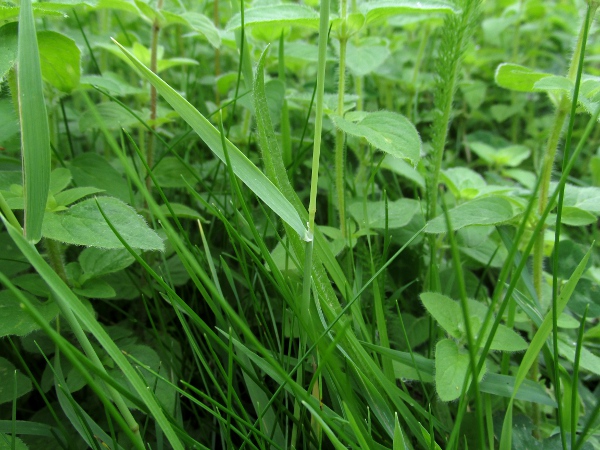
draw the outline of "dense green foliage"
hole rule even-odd
[[[273,449],[600,449],[600,127],[600,71],[596,66],[600,45],[594,22],[598,0],[306,0],[300,3],[272,1],[103,0],[0,1],[0,449],[184,449],[188,448]]]

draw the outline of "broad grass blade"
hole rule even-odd
[[[307,230],[298,213],[292,205],[269,179],[234,145],[226,139],[227,150],[234,173],[245,184],[283,220],[289,225],[305,240]],[[142,74],[194,130],[221,161],[226,162],[219,131],[194,107],[163,80],[151,71],[122,46],[114,41]]]
[[[51,162],[50,139],[47,114],[43,93],[43,87],[35,25],[31,0],[22,0],[19,21],[17,68],[18,91],[24,185],[25,211],[25,224],[24,231],[25,235],[30,242],[38,242],[41,237],[41,230],[49,189]]]

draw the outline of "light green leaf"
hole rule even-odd
[[[41,60],[40,58],[42,75],[45,80],[59,90],[68,93],[72,92],[79,85],[80,73],[80,62],[81,54],[79,49],[72,39],[60,33],[53,31],[41,31],[37,34]]]
[[[346,115],[357,119],[352,121],[338,116],[331,117],[337,127],[350,135],[364,138],[376,148],[399,158],[408,159],[414,166],[419,161],[421,149],[421,139],[413,124],[405,117],[397,113],[386,111],[352,114]]]
[[[311,239],[307,234],[305,225],[294,207],[268,178],[236,147],[229,141],[225,139],[227,150],[233,171],[241,180],[245,184],[283,220],[287,223],[304,239]],[[203,140],[215,155],[222,161],[226,161],[220,134],[216,128],[185,99],[166,83],[144,66],[129,52],[123,47],[117,44],[143,75],[147,79],[155,86],[157,90],[194,130]]]
[[[116,296],[116,291],[112,288],[110,284],[103,280],[97,279],[92,279],[85,282],[81,287],[77,288],[73,288],[73,292],[83,297],[90,298],[104,299],[108,298],[112,298]]]
[[[531,152],[528,148],[522,145],[512,145],[498,149],[491,146],[485,143],[476,141],[470,143],[471,150],[488,163],[493,165],[500,166],[516,167],[519,165],[530,156]]]
[[[502,197],[494,196],[492,197],[480,197],[470,201],[463,203],[448,211],[453,231],[467,226],[476,225],[495,225],[507,222],[517,216],[510,202]],[[444,233],[447,231],[445,218],[443,214],[428,222],[424,232],[428,233]]]
[[[0,292],[0,337],[11,335],[24,336],[40,328],[29,314],[23,310],[15,296],[9,291],[4,290]],[[27,293],[23,295],[28,295],[31,301],[35,303],[38,309],[48,323],[58,315],[58,307],[54,301],[48,301],[44,303],[40,303]]]
[[[78,187],[76,188],[69,189],[55,195],[55,199],[57,204],[61,206],[67,206],[87,196],[92,195],[98,193],[105,192],[101,189],[90,187]]]
[[[42,79],[38,46],[32,9],[31,0],[22,0],[19,20],[17,74],[19,106],[21,130],[21,140],[24,182],[25,218],[24,233],[28,240],[36,243],[41,237],[41,231],[49,188],[51,161],[50,139],[46,106],[44,100]]]
[[[72,179],[71,174],[69,170],[65,168],[60,167],[51,171],[49,188],[50,194],[57,194],[68,186]]]
[[[450,339],[443,339],[437,343],[435,354],[435,375],[436,391],[441,400],[447,402],[455,400],[460,396],[465,379],[469,366],[469,353],[465,350],[460,350],[455,342]],[[485,364],[480,375],[481,379],[486,371]]]
[[[534,91],[560,91],[564,92],[569,93],[573,90],[574,86],[573,81],[572,81],[566,77],[553,75],[552,75],[539,79],[534,85],[533,88]]]
[[[221,44],[221,39],[219,31],[215,26],[212,20],[206,16],[197,12],[189,11],[185,13],[184,18],[194,30],[205,37],[214,48],[219,48]]]
[[[460,304],[446,296],[438,293],[428,292],[430,293],[422,293],[420,297],[426,309],[444,330],[450,335],[456,338],[462,338],[464,333],[464,328]]]
[[[347,46],[347,66],[351,73],[355,76],[361,77],[375,71],[391,54],[387,44],[383,39],[371,37],[359,40],[359,45],[355,45],[352,40],[348,41]]]
[[[17,42],[18,38],[17,27],[17,22],[12,22],[0,27],[0,80],[2,80],[15,63],[17,58]]]
[[[525,92],[536,92],[535,85],[541,79],[552,76],[552,74],[536,71],[532,69],[521,65],[508,63],[503,63],[498,66],[495,75],[495,80],[498,85],[504,88],[516,91]]]
[[[411,447],[407,447],[404,434],[399,422],[397,413],[396,412],[395,417],[394,437],[393,444],[393,450],[407,450]]]
[[[133,256],[125,249],[110,249],[86,248],[81,253],[78,259],[83,271],[83,282],[91,278],[97,277],[122,270],[130,266],[135,260]]]
[[[361,228],[374,228],[383,229],[386,227],[385,218],[386,220],[385,202],[381,201],[368,201],[366,202],[361,201],[352,203],[348,207],[348,211],[357,222]],[[417,200],[403,198],[395,201],[388,202],[387,206],[388,222],[387,227],[390,229],[402,228],[408,224],[416,213],[420,211],[420,204]]]
[[[70,244],[89,246],[110,249],[119,249],[123,247],[104,219],[96,203],[97,200],[104,212],[115,227],[131,247],[144,250],[163,250],[164,246],[161,239],[132,208],[119,200],[111,197],[101,197],[97,199],[89,199],[75,205],[64,212],[47,212],[43,223],[43,235],[48,238]]]
[[[305,28],[319,29],[319,14],[314,9],[298,4],[281,4],[283,5],[261,6],[247,9],[244,13],[244,25],[246,28],[259,25],[271,27],[292,25]],[[226,27],[226,31],[232,31],[241,28],[241,16],[238,12],[229,22]]]
[[[582,347],[580,357],[579,364],[581,368],[591,372],[596,375],[600,375],[600,358],[585,347]],[[562,337],[558,342],[558,349],[560,354],[572,363],[575,361],[577,342],[569,342],[565,341],[566,337]]]
[[[390,155],[385,155],[384,159],[380,166],[380,167],[391,171],[405,178],[414,182],[418,187],[425,188],[425,180],[422,174],[404,160],[396,158]]]
[[[115,73],[107,71],[103,71],[102,75],[85,75],[80,78],[80,86],[85,85],[96,86],[115,96],[135,95],[136,94],[144,93],[146,91],[138,87],[132,86]]]
[[[565,188],[564,205],[578,208],[581,210],[589,212],[598,215],[600,214],[600,187],[579,187],[567,184]],[[555,189],[557,183],[552,183],[551,188]]]
[[[360,9],[366,17],[367,23],[371,23],[380,20],[396,15],[435,13],[458,13],[459,11],[451,2],[440,0],[424,0],[420,1],[408,0],[371,0],[361,4]]]
[[[178,203],[170,202],[171,211],[172,210],[176,217],[197,220],[205,220],[197,211],[183,204]],[[171,216],[171,212],[167,206],[168,205],[161,205],[161,211],[167,216]]]
[[[586,211],[574,206],[563,206],[561,218],[561,222],[567,225],[580,227],[581,226],[586,226],[594,223],[597,221],[597,217],[590,212]]]
[[[0,433],[0,450],[27,450],[30,448],[18,437],[16,437],[11,434]],[[14,439],[14,447],[13,444],[13,437]]]

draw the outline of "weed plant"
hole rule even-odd
[[[598,0],[340,0],[270,1],[105,0],[1,1],[0,11],[0,449],[445,449],[600,449],[600,254],[597,242],[600,226],[600,78],[595,18]]]

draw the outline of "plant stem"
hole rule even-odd
[[[345,196],[345,134],[341,129],[337,129],[335,137],[335,157],[336,179],[336,188],[338,203],[339,217],[341,233],[344,238],[346,237]],[[346,52],[348,37],[346,20],[347,16],[347,0],[340,0],[340,17],[342,21],[340,26],[339,37],[339,65],[338,94],[337,115],[343,118],[344,112],[344,108],[346,60]]]
[[[542,213],[547,205],[551,179],[554,162],[565,122],[570,109],[571,103],[567,95],[563,95],[556,110],[554,122],[543,155],[541,170],[541,175],[540,191],[538,203],[538,214]],[[544,227],[537,237],[534,248],[533,263],[533,281],[536,292],[541,302],[543,292],[544,240]],[[584,20],[582,23],[573,55],[571,61],[568,74],[570,80],[574,81],[577,74],[577,69],[584,42],[585,29],[590,26]],[[590,20],[594,20],[592,14]]]
[[[153,73],[157,74],[157,68],[158,58],[157,54],[158,46],[158,40],[161,27],[158,16],[154,20],[152,25],[151,54],[150,68]],[[155,129],[155,123],[157,115],[157,92],[155,87],[151,84],[150,89],[150,120],[152,129]],[[153,169],[154,161],[154,133],[150,132],[148,138],[148,143],[146,149],[146,161],[149,167]],[[151,177],[147,174],[146,179],[146,188],[150,191],[152,187]],[[163,4],[163,0],[158,0],[157,9],[157,14],[162,8]]]
[[[68,284],[67,277],[64,264],[63,255],[60,247],[60,243],[52,239],[44,238],[44,244],[46,248],[49,261],[50,265],[63,281]]]

